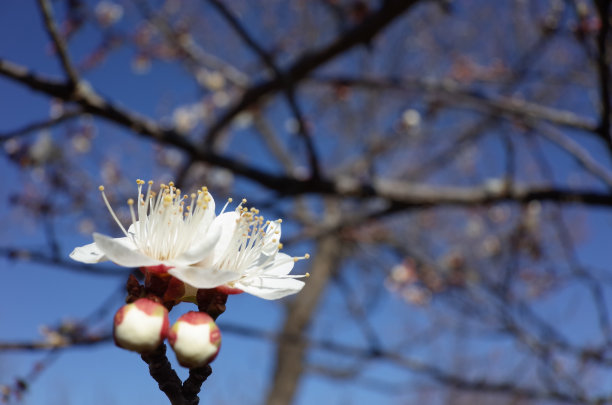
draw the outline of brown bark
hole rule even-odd
[[[277,348],[275,369],[273,382],[265,402],[269,405],[285,405],[291,403],[296,393],[301,375],[304,369],[304,357],[307,349],[304,336],[315,312],[328,283],[341,258],[341,241],[337,234],[329,234],[317,240],[316,249],[312,265],[311,276],[303,290],[288,307],[286,318],[281,334],[287,338],[282,340]]]

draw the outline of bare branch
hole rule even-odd
[[[538,133],[557,145],[568,153],[586,170],[603,182],[609,187],[612,188],[612,174],[605,167],[600,164],[589,154],[587,150],[582,147],[576,142],[569,137],[563,134],[562,132],[549,127],[540,126],[538,129]]]
[[[62,349],[67,349],[100,344],[104,343],[108,343],[112,341],[112,334],[104,334],[100,335],[93,335],[84,337],[77,339],[72,339],[60,340],[56,342],[48,341],[38,341],[4,342],[0,342],[0,351],[44,351]]]
[[[600,116],[599,131],[600,136],[607,142],[608,146],[612,148],[612,140],[610,132],[611,118],[612,109],[610,71],[610,65],[608,49],[608,37],[610,30],[610,2],[606,0],[594,0],[597,9],[601,26],[597,34],[597,53],[596,62],[599,79],[599,90],[601,106]]]
[[[292,341],[280,341],[276,351],[276,360],[272,388],[267,397],[266,404],[271,405],[278,405],[290,403],[296,392],[298,381],[303,371],[306,348],[304,336],[320,300],[327,286],[329,280],[338,265],[341,255],[341,244],[339,238],[333,234],[322,238],[318,242],[312,265],[312,274],[308,284],[289,306],[281,333],[298,338]],[[329,209],[337,212],[337,206]]]
[[[214,145],[216,139],[224,128],[239,114],[260,101],[266,96],[283,89],[289,83],[294,86],[313,71],[349,49],[361,44],[367,44],[380,32],[410,8],[419,2],[419,0],[385,0],[380,8],[372,13],[359,24],[346,32],[327,45],[317,50],[305,54],[292,64],[281,77],[277,77],[248,89],[243,95],[240,101],[235,104],[210,127],[205,135],[205,141],[208,146]]]
[[[82,111],[78,109],[66,111],[58,116],[53,118],[40,121],[34,122],[25,126],[24,127],[0,134],[0,143],[16,137],[29,134],[36,131],[49,128],[79,116],[82,114]]]
[[[437,96],[445,104],[458,105],[492,114],[502,114],[508,118],[514,119],[539,120],[546,121],[556,125],[583,130],[589,132],[597,132],[597,123],[590,119],[582,117],[571,111],[557,109],[514,97],[501,96],[493,97],[481,94],[464,87],[452,80],[441,80],[433,78],[364,78],[345,76],[319,76],[311,79],[312,83],[320,83],[338,86],[346,86],[376,89],[383,89],[391,91],[403,91],[418,90]]]
[[[149,371],[151,375],[157,382],[160,390],[165,393],[172,405],[187,405],[183,396],[182,389],[182,382],[176,373],[173,369],[166,356],[166,344],[161,344],[157,349],[149,353],[142,354],[141,357],[149,366]]]
[[[71,61],[67,49],[66,44],[59,34],[53,15],[52,7],[48,0],[38,0],[39,7],[40,7],[47,32],[54,44],[54,48],[58,55],[62,66],[67,76],[69,86],[74,89],[79,81],[78,74]]]
[[[215,7],[238,34],[241,38],[259,57],[264,63],[273,73],[275,78],[283,82],[283,92],[291,110],[298,124],[298,131],[306,147],[311,171],[312,178],[320,178],[320,166],[319,161],[312,138],[305,121],[296,97],[295,85],[281,70],[276,64],[271,55],[263,49],[247,31],[240,22],[223,3],[218,0],[207,0]]]

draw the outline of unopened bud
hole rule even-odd
[[[211,317],[207,313],[191,311],[181,316],[171,328],[168,335],[168,340],[175,352],[178,361],[183,367],[192,368],[201,367],[213,361],[218,354],[221,342],[221,335],[219,329]]]
[[[115,342],[119,347],[140,353],[150,352],[159,346],[167,336],[169,327],[168,312],[164,306],[151,300],[145,298],[141,298],[132,303],[126,305],[119,309],[114,318],[114,327],[113,334]]]

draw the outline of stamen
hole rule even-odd
[[[110,204],[104,192],[104,186],[100,185],[99,187],[99,191],[101,192],[103,199],[111,215],[116,222],[118,224],[125,236],[129,236],[127,232],[117,217]]]
[[[228,198],[228,199],[222,210],[220,214],[223,214],[225,211],[229,203],[230,203],[234,200],[232,198]]]
[[[136,226],[136,221],[137,223],[135,212],[133,205],[134,205],[134,200],[131,198],[127,200],[127,204],[128,204],[130,210],[130,214],[132,219],[132,223]]]

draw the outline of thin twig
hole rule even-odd
[[[287,79],[275,77],[262,83],[257,84],[245,91],[241,99],[227,110],[207,131],[204,137],[206,145],[210,146],[215,144],[216,139],[226,127],[238,115],[271,94],[281,90],[287,86],[287,80],[294,85],[304,78],[313,71],[352,48],[361,44],[367,44],[378,34],[410,8],[419,2],[419,0],[385,0],[380,8],[372,13],[360,23],[325,46],[305,54],[296,60],[281,76]]]
[[[47,32],[53,41],[54,47],[69,82],[70,87],[75,88],[79,80],[77,72],[71,61],[68,53],[66,44],[59,34],[53,15],[52,7],[48,0],[38,0],[39,7],[40,7]]]
[[[69,110],[58,116],[53,118],[34,122],[23,127],[10,131],[4,133],[0,133],[0,143],[19,136],[27,135],[35,131],[36,131],[52,127],[56,125],[69,120],[76,117],[80,116],[82,112],[79,108],[74,110]]]
[[[221,14],[240,37],[259,57],[262,61],[273,73],[274,77],[283,83],[282,91],[298,124],[298,133],[304,142],[306,149],[312,177],[319,178],[321,173],[319,161],[311,135],[300,108],[296,96],[295,83],[288,78],[284,73],[276,64],[271,54],[265,51],[247,31],[237,18],[229,9],[225,4],[218,0],[208,0]]]

